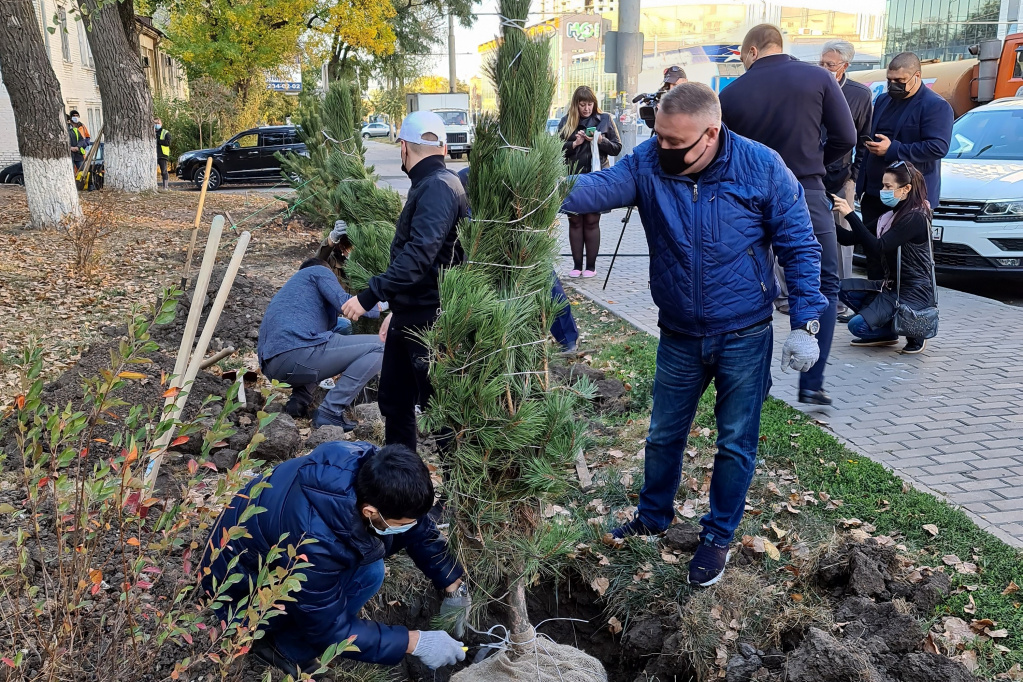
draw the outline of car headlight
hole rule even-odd
[[[986,204],[980,215],[979,220],[987,222],[1002,221],[1023,221],[1023,199],[1019,200],[989,201]]]

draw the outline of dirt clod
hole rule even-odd
[[[664,639],[664,631],[659,616],[644,616],[637,619],[629,628],[623,637],[623,645],[640,656],[658,654],[661,650]]]
[[[820,629],[811,627],[802,644],[789,656],[786,668],[787,680],[791,682],[849,682],[853,680],[869,680],[874,679],[872,667],[862,654]]]
[[[329,442],[345,440],[345,432],[342,427],[331,425],[324,425],[311,431],[305,442],[305,448],[310,450],[324,443]]]
[[[966,667],[957,661],[936,654],[924,652],[914,652],[903,658],[900,666],[902,682],[933,682],[939,680],[943,682],[974,682],[978,679],[968,671]]]
[[[880,639],[890,651],[897,653],[906,653],[917,649],[924,635],[922,630],[916,619],[911,616],[900,613],[893,602],[877,603],[863,597],[850,597],[841,604],[835,615],[836,621],[849,623],[844,628],[845,639]]]
[[[284,461],[296,455],[302,447],[302,440],[299,434],[297,425],[292,417],[286,413],[282,412],[263,430],[267,439],[257,446],[256,451],[260,458],[272,462]]]
[[[951,580],[945,572],[934,572],[925,582],[921,583],[912,597],[912,602],[915,606],[919,615],[926,617],[933,613],[938,604],[951,592]]]
[[[664,536],[664,544],[673,549],[685,552],[694,552],[699,545],[700,541],[699,536],[702,528],[697,524],[685,523],[680,523],[672,526],[668,529]]]

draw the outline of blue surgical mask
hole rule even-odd
[[[895,190],[884,190],[883,188],[880,192],[880,199],[886,206],[894,208],[898,205],[901,200],[895,196]]]
[[[154,124],[154,128],[158,131],[161,130],[162,126],[163,125],[158,124]]]
[[[385,536],[396,535],[404,533],[410,530],[417,525],[417,521],[414,521],[406,525],[398,526],[393,526],[389,525],[382,515],[377,514],[380,516],[381,521],[384,525],[386,529],[380,530],[376,525],[371,522],[370,524],[373,529],[378,535]]]

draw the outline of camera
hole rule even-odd
[[[665,91],[662,89],[655,93],[645,93],[637,95],[632,101],[634,103],[642,103],[639,109],[639,116],[651,130],[654,128],[656,108]]]

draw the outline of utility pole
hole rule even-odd
[[[454,13],[449,6],[448,19],[448,47],[449,69],[449,93],[455,93],[457,84],[455,46],[455,26]]]
[[[638,77],[642,68],[643,46],[644,36],[639,31],[641,0],[618,0],[617,74],[616,87],[619,94],[623,93],[626,111],[630,108],[632,99],[638,92]],[[630,154],[636,142],[636,121],[630,121],[627,125],[621,126],[623,148],[622,155]]]

